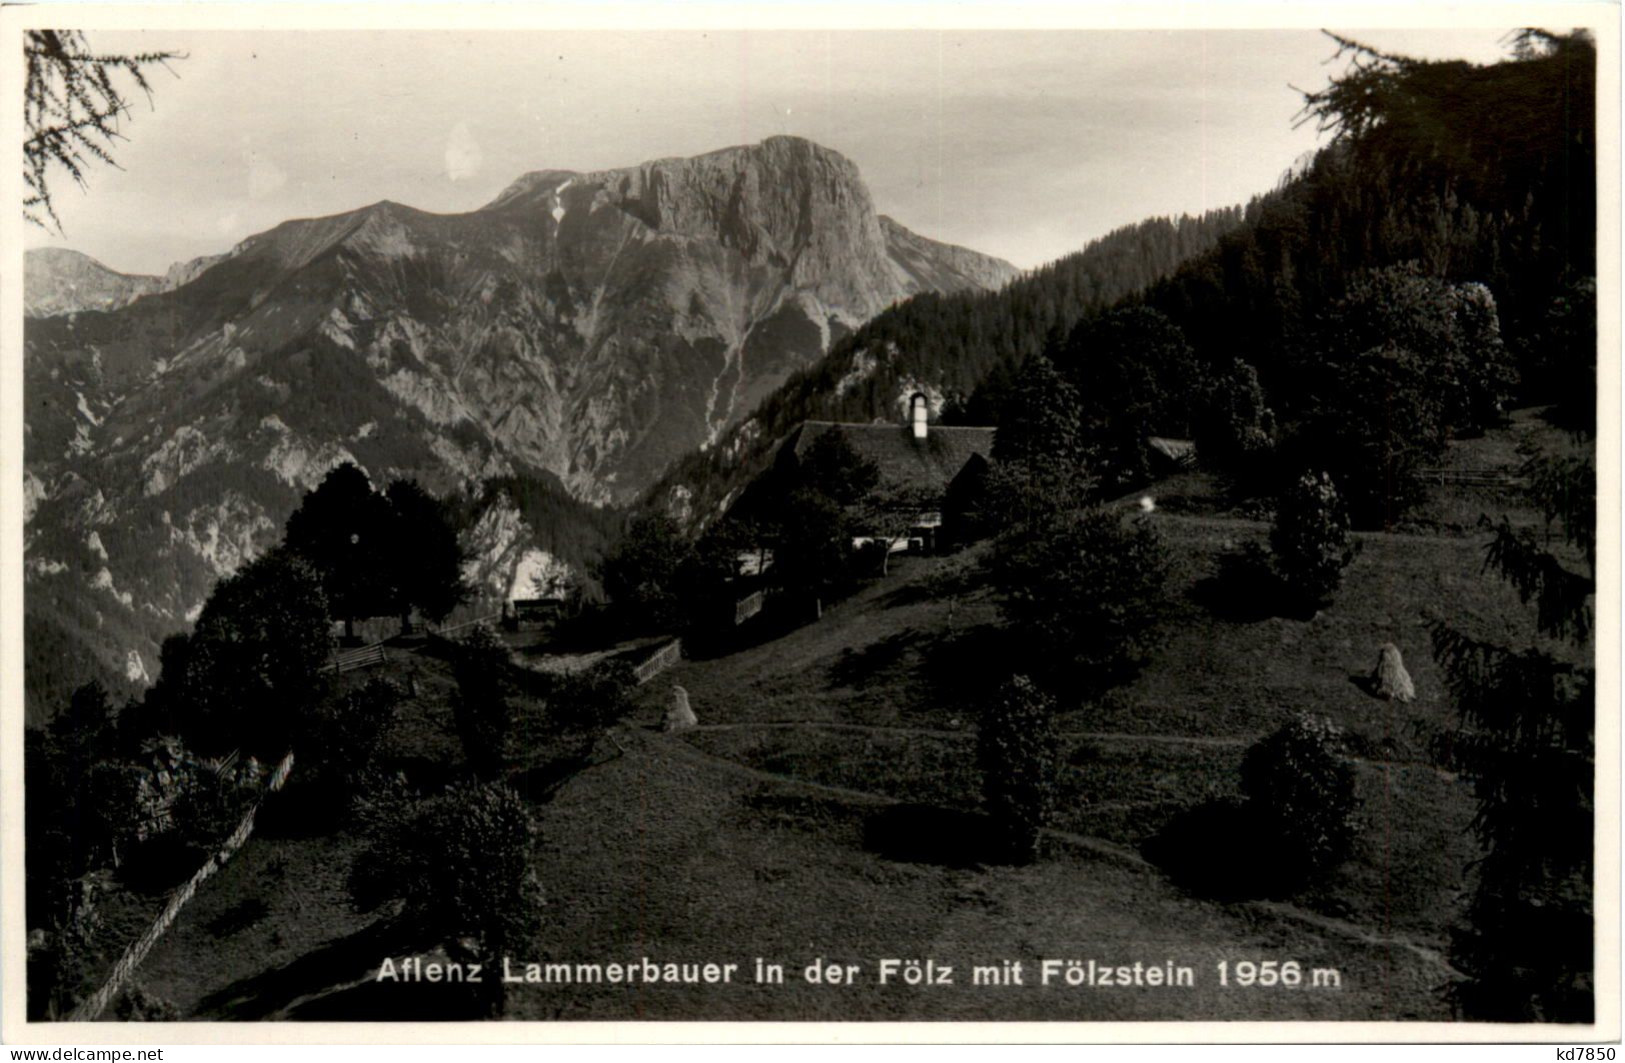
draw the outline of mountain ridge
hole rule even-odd
[[[164,277],[123,273],[112,269],[93,257],[68,248],[45,247],[26,250],[24,257],[24,316],[35,317],[93,309],[116,309],[144,295],[164,289]]]
[[[996,287],[1017,273],[1007,262],[925,239],[880,218],[853,162],[797,137],[587,174],[542,170],[523,175],[489,205],[463,214],[435,214],[386,200],[325,217],[287,220],[172,274],[181,282],[117,307],[28,319],[24,328],[30,596],[58,628],[88,639],[106,666],[149,674],[162,633],[182,627],[213,581],[274,541],[292,505],[336,462],[353,460],[377,481],[412,475],[436,492],[479,493],[481,483],[503,476],[558,483],[579,501],[600,505],[630,501],[679,456],[711,442],[767,393],[880,310],[921,291]],[[475,573],[481,586],[508,588],[514,574]]]

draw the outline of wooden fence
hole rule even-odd
[[[759,590],[739,600],[736,604],[734,622],[737,627],[761,612],[765,601],[765,591]]]
[[[500,620],[502,613],[498,610],[468,619],[456,624],[445,627],[439,627],[429,626],[430,633],[442,638],[449,638],[454,634],[465,630],[479,624]]]
[[[381,666],[387,662],[387,639],[344,650],[333,655],[325,668],[340,674],[357,669]],[[430,637],[449,638],[478,624],[490,622],[501,618],[500,610],[476,616],[447,627],[437,627],[431,624],[424,625]]]
[[[224,865],[252,835],[256,814],[265,797],[280,790],[291,772],[294,758],[291,750],[279,764],[261,795],[243,817],[238,826],[182,887],[172,895],[161,912],[144,934],[129,946],[114,967],[103,986],[77,1005],[68,1017],[68,1021],[95,1021],[123,988],[126,982],[169,928],[202,884]]]
[[[682,658],[682,639],[677,638],[668,643],[635,668],[634,672],[637,684],[641,685],[675,664]]]
[[[1517,488],[1526,485],[1526,479],[1506,471],[1497,469],[1469,469],[1421,468],[1414,474],[1418,480],[1441,486],[1455,486]]]
[[[340,674],[357,669],[384,665],[387,659],[384,643],[375,643],[336,654],[326,667]]]

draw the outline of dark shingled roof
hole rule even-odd
[[[973,455],[990,456],[995,430],[991,427],[929,426],[926,440],[915,440],[910,425],[893,423],[866,424],[805,421],[795,430],[785,444],[785,452],[799,459],[817,438],[833,430],[841,430],[854,451],[877,464],[880,474],[879,491],[893,491],[906,488],[927,489],[939,497]]]

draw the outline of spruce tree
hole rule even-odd
[[[1492,524],[1484,568],[1507,580],[1532,610],[1540,639],[1525,649],[1477,639],[1439,620],[1431,628],[1435,655],[1445,670],[1459,719],[1456,730],[1441,737],[1437,750],[1471,783],[1479,808],[1472,827],[1482,854],[1468,867],[1469,895],[1465,922],[1453,931],[1452,960],[1468,979],[1450,985],[1450,996],[1465,1018],[1498,1021],[1591,1022],[1595,1013],[1593,970],[1593,868],[1595,680],[1591,640],[1595,558],[1595,471],[1589,450],[1565,457],[1536,456],[1524,467],[1531,493],[1553,529],[1561,532],[1562,547],[1548,546],[1529,528],[1517,528],[1505,517]]]

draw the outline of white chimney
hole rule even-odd
[[[926,397],[920,393],[915,393],[911,399],[911,421],[913,438],[917,440],[923,440],[927,438],[929,409]]]

